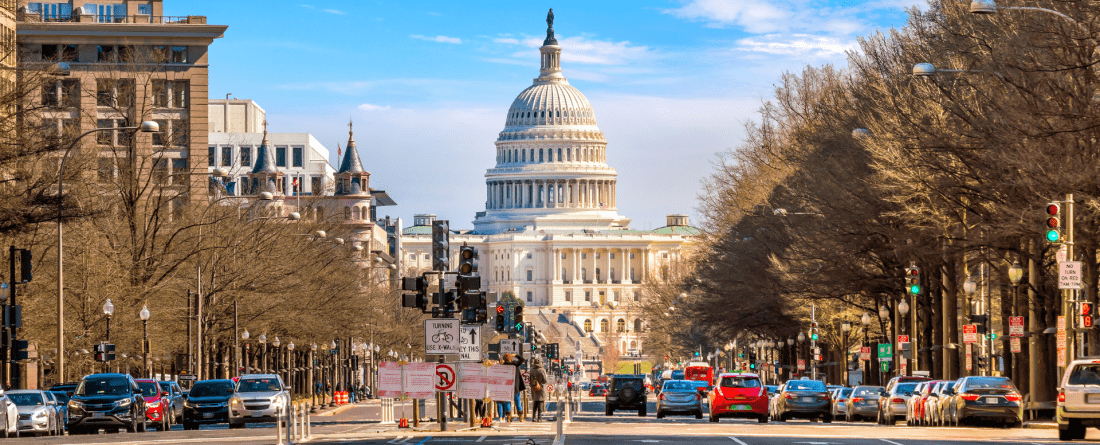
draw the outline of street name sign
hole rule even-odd
[[[892,361],[893,355],[893,344],[883,344],[879,343],[878,346],[878,357],[879,361]]]
[[[975,343],[978,341],[977,336],[977,325],[963,325],[963,342],[968,344],[971,343]]]
[[[1009,337],[1023,337],[1024,333],[1024,316],[1010,316],[1009,319]]]
[[[1058,263],[1059,275],[1058,284],[1060,289],[1081,289],[1082,285],[1082,263],[1078,261],[1064,261]]]
[[[481,325],[461,325],[460,352],[460,356],[459,361],[481,361]]]
[[[425,349],[425,355],[456,354],[460,354],[460,349],[461,333],[458,319],[430,319],[424,321]]]

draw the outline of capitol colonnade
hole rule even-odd
[[[532,208],[540,208],[613,209],[617,207],[616,198],[616,180],[600,179],[519,179],[488,181],[487,209],[498,210]]]

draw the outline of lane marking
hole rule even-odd
[[[746,443],[742,441],[735,437],[732,437],[732,436],[728,438],[736,442],[740,445],[747,445]]]
[[[417,445],[422,445],[430,440],[431,440],[431,436],[429,436],[424,439],[425,440],[420,441]],[[446,420],[445,418],[444,420]],[[898,445],[900,445],[899,443]]]
[[[481,442],[485,440],[488,436],[481,436],[480,438],[475,441],[476,442]]]
[[[879,439],[879,440],[887,443],[893,445],[902,445],[900,443],[885,439]]]

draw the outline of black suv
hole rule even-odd
[[[636,375],[624,374],[611,376],[609,387],[605,400],[605,415],[610,416],[617,410],[637,410],[639,416],[646,416],[647,400],[647,393],[643,375]]]
[[[125,427],[128,432],[144,432],[146,428],[146,404],[140,388],[130,375],[111,373],[86,375],[74,392],[68,406],[67,428],[71,434],[94,433],[102,428],[115,431]]]

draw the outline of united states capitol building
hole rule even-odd
[[[617,213],[617,171],[606,163],[608,143],[598,127],[593,107],[582,93],[568,83],[561,70],[561,48],[555,40],[551,16],[546,40],[541,48],[540,74],[513,102],[505,118],[505,126],[495,142],[496,164],[487,170],[485,211],[477,212],[471,230],[457,230],[459,222],[451,221],[451,260],[457,265],[457,248],[465,243],[478,249],[483,288],[491,294],[523,300],[527,316],[550,341],[561,343],[561,356],[572,356],[578,343],[586,356],[646,356],[643,334],[646,324],[639,308],[645,282],[660,279],[664,271],[684,261],[699,230],[690,226],[686,215],[668,215],[666,226],[653,230],[632,230],[628,218]],[[435,215],[423,214],[414,216],[414,225],[402,231],[400,261],[406,277],[431,269],[431,225]]]

